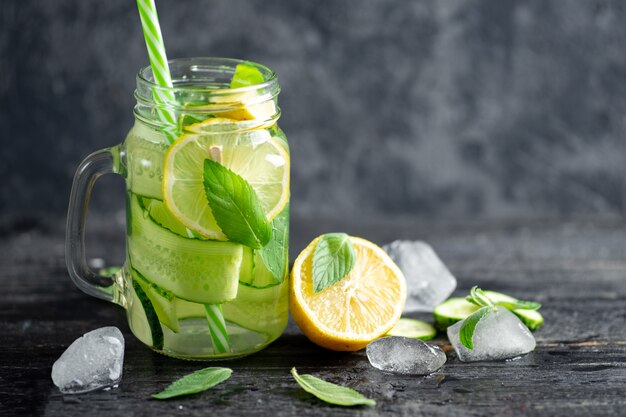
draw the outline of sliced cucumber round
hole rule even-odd
[[[517,309],[511,311],[530,329],[528,330],[534,331],[540,328],[543,324],[544,320],[542,315],[538,311],[534,310]],[[501,293],[491,291],[485,291],[485,294],[494,302],[504,301],[507,302],[515,302],[519,300],[515,298]]]
[[[464,299],[466,298],[454,297],[449,299],[435,308],[433,313],[434,315],[436,326],[439,330],[445,330],[451,325],[459,321],[464,319],[480,308]],[[539,329],[543,324],[544,319],[540,313],[534,310],[524,310],[520,309],[511,311],[518,316],[523,323],[532,331]],[[490,291],[485,291],[485,294],[494,302],[502,301],[513,302],[517,301],[517,299],[501,293]]]
[[[423,340],[429,340],[435,337],[437,333],[437,331],[434,326],[429,323],[419,320],[407,318],[401,318],[398,322],[387,334],[387,336],[398,336],[416,338]]]

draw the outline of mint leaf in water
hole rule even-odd
[[[258,252],[265,266],[273,275],[275,284],[281,283],[285,278],[288,261],[287,243],[289,234],[289,220],[288,218],[289,208],[288,204],[279,215],[275,217],[271,224],[273,236],[269,243]]]
[[[206,390],[228,379],[232,375],[232,370],[228,368],[214,367],[209,367],[189,374],[174,382],[161,392],[152,395],[153,398],[160,399],[167,399],[180,396],[198,393]]]
[[[473,337],[475,329],[479,322],[486,316],[496,310],[494,306],[486,306],[481,308],[466,318],[461,325],[459,336],[461,342],[467,349],[473,350]]]
[[[263,83],[265,80],[263,75],[258,68],[250,64],[238,64],[235,69],[235,73],[234,73],[230,83],[230,88],[236,88],[259,84]]]
[[[356,253],[348,235],[344,233],[330,233],[322,236],[316,246],[313,258],[313,287],[315,294],[327,288],[343,279],[352,269],[356,260]]]
[[[218,225],[230,241],[240,243],[255,249],[261,248],[269,242],[272,236],[271,226],[267,219],[254,189],[240,176],[229,169],[210,159],[205,159],[204,164],[204,182],[205,192],[213,215]]]
[[[292,375],[301,387],[306,391],[320,399],[328,403],[343,406],[368,405],[376,406],[376,401],[368,398],[353,389],[330,383],[323,380],[307,374],[299,375],[294,367],[291,371]]]

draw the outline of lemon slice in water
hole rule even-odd
[[[211,159],[228,168],[246,180],[255,191],[269,222],[280,213],[289,200],[289,155],[281,141],[273,137],[265,130],[233,131],[235,120],[223,118],[213,118],[191,126],[191,133],[179,137],[169,148],[165,158],[163,184],[163,195],[166,206],[175,217],[188,228],[209,239],[226,240],[211,211],[205,193],[203,181],[203,167],[205,159]]]

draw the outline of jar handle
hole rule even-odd
[[[103,175],[107,174],[116,173],[114,163],[119,157],[119,150],[117,146],[96,151],[85,158],[78,167],[74,177],[70,197],[66,229],[65,254],[66,264],[70,277],[76,286],[89,295],[112,302],[116,301],[114,291],[115,283],[114,276],[102,276],[93,272],[86,262],[84,241],[85,225],[90,197],[95,181]]]

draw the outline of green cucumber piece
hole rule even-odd
[[[138,196],[138,201],[141,206],[154,222],[174,233],[187,238],[196,238],[200,235],[198,235],[188,229],[173,216],[162,201]]]
[[[538,311],[534,310],[517,309],[512,311],[531,331],[535,331],[539,329],[543,324],[544,320],[542,315]],[[494,302],[504,301],[509,302],[516,302],[519,300],[505,294],[492,291],[485,291],[485,294]]]
[[[240,283],[255,288],[264,288],[278,285],[282,282],[277,282],[273,274],[265,265],[257,250],[253,251],[251,249],[250,253],[244,255],[244,262],[242,262],[242,272],[244,263],[249,268],[246,272],[241,274]],[[249,260],[245,258],[249,256]]]
[[[434,315],[436,326],[439,330],[445,330],[451,325],[459,321],[464,319],[480,308],[464,299],[466,298],[454,297],[449,299],[435,308],[433,313]],[[534,310],[522,310],[521,309],[511,311],[532,331],[539,329],[543,324],[544,319],[540,313]],[[485,294],[494,302],[502,301],[513,302],[518,300],[514,298],[504,294],[491,291],[485,291]]]
[[[157,286],[173,293],[176,297],[203,304],[220,304],[236,298],[244,250],[242,245],[229,242],[211,241],[184,238],[158,225],[144,211],[140,205],[137,196],[130,195],[130,232],[127,240],[129,257],[132,267]]]
[[[435,337],[437,333],[437,331],[434,326],[429,323],[419,320],[407,318],[400,318],[398,322],[385,336],[397,336],[415,338],[423,340],[429,340]]]
[[[141,305],[134,305],[133,308],[134,308],[133,312],[135,315],[131,321],[133,324],[133,331],[140,340],[158,350],[162,350],[164,338],[160,322],[153,306],[150,300],[138,282],[133,280],[133,288],[137,299],[133,302],[139,301]],[[150,331],[150,342],[148,339],[146,332],[145,333],[146,328],[141,328],[142,323],[146,323]],[[142,318],[140,311],[143,311],[144,315]],[[137,309],[141,306],[141,310]]]
[[[435,325],[437,329],[444,331],[450,326],[457,322],[462,320],[478,310],[479,307],[469,302],[465,298],[459,297],[453,297],[440,304],[434,309],[433,313],[435,321]]]
[[[163,199],[162,190],[162,181],[165,153],[167,148],[165,136],[162,132],[150,128],[141,123],[136,123],[127,136],[124,145],[126,153],[127,173],[127,184],[130,191],[137,194],[161,200]]]
[[[285,280],[280,284],[264,288],[256,288],[242,283],[239,287],[237,297],[235,300],[222,304],[222,311],[226,320],[239,326],[257,332],[264,333],[271,329],[283,328],[286,324],[288,316],[288,301],[289,281]]]
[[[170,292],[159,287],[142,276],[137,271],[133,270],[132,273],[133,280],[139,284],[150,300],[160,322],[176,333],[180,332],[180,327],[177,316],[176,309],[176,297]]]

